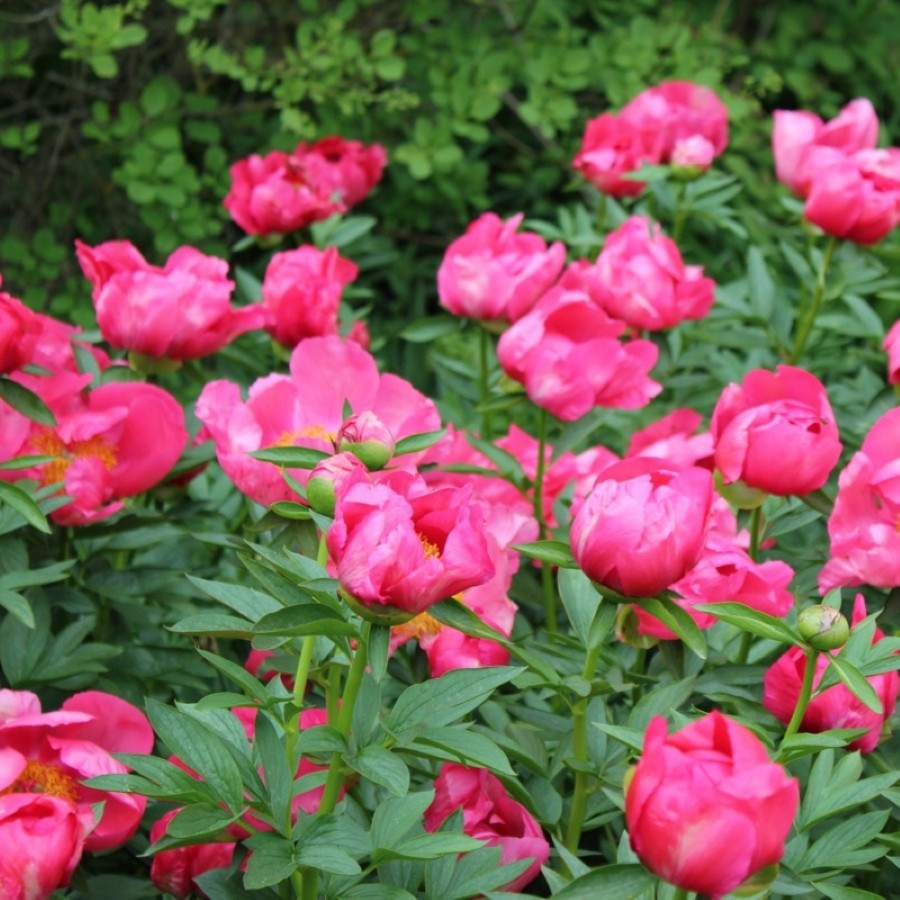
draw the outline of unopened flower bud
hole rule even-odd
[[[337,435],[336,444],[338,451],[352,453],[371,471],[382,469],[390,460],[394,453],[395,441],[390,431],[378,417],[369,410],[353,415],[344,422]]]
[[[354,472],[364,468],[359,459],[351,453],[346,452],[337,454],[321,461],[312,470],[306,487],[307,501],[311,509],[323,515],[332,516],[334,512],[337,491],[341,484]]]
[[[740,481],[736,481],[728,484],[724,483],[721,472],[717,470],[714,474],[716,492],[732,505],[742,510],[750,510],[760,507],[769,496],[767,492],[747,485]]]
[[[828,651],[842,647],[848,639],[850,629],[847,621],[837,608],[823,605],[813,605],[802,610],[798,617],[798,630],[802,638],[814,649],[822,651]]]

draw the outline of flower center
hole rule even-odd
[[[437,544],[430,540],[420,533],[417,532],[420,541],[424,551],[426,559],[441,557],[441,551]]]
[[[98,459],[106,469],[112,470],[117,462],[115,450],[103,437],[97,436],[81,441],[74,441],[68,444],[64,443],[56,433],[50,430],[46,430],[35,437],[32,442],[38,453],[55,457],[53,461],[44,465],[41,474],[42,484],[47,485],[62,482],[69,467],[77,459],[91,458]]]
[[[0,792],[0,795],[14,793],[40,793],[60,797],[76,803],[77,797],[77,783],[69,776],[54,765],[33,760],[29,760],[17,779],[12,785]]]
[[[427,612],[422,612],[405,623],[391,627],[392,632],[405,638],[418,640],[424,637],[438,634],[446,627]]]
[[[316,423],[294,431],[286,431],[282,433],[272,446],[282,447],[295,445],[298,438],[313,438],[328,442],[334,442],[336,434],[327,430],[322,424]]]

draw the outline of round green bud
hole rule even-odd
[[[804,609],[799,614],[797,624],[800,635],[810,646],[817,650],[826,651],[840,648],[847,642],[850,630],[847,620],[837,608],[823,605],[814,605]]]

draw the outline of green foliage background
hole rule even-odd
[[[586,120],[664,79],[684,78],[710,85],[722,94],[731,110],[732,142],[722,164],[745,181],[744,206],[771,201],[773,180],[766,133],[758,125],[774,107],[806,107],[829,116],[854,95],[871,97],[889,133],[896,133],[898,114],[888,62],[900,52],[900,5],[889,0],[785,5],[731,0],[683,2],[588,0],[267,0],[130,0],[121,4],[69,0],[41,5],[21,0],[0,8],[0,218],[0,266],[7,288],[34,306],[88,326],[94,324],[87,288],[75,264],[72,240],[132,239],[155,263],[183,242],[223,256],[240,235],[220,204],[228,188],[228,165],[240,157],[335,133],[386,145],[392,160],[381,188],[363,209],[379,218],[379,237],[365,244],[363,282],[374,293],[376,318],[401,323],[432,308],[435,264],[446,243],[483,209],[550,217],[584,187],[568,169]],[[415,370],[413,358],[394,364]]]

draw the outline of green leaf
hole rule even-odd
[[[206,594],[253,622],[257,621],[266,614],[275,612],[285,608],[277,600],[265,593],[244,586],[209,580],[193,576],[187,575],[188,580]]]
[[[828,655],[828,664],[836,673],[841,682],[847,687],[850,692],[876,714],[881,715],[884,711],[882,703],[876,692],[868,681],[857,668],[848,661],[840,656],[834,656]]]
[[[579,569],[562,569],[558,575],[558,584],[561,598],[568,617],[576,634],[583,645],[590,650],[602,643],[614,623],[617,607],[615,602],[602,603],[604,598],[587,575]]]
[[[751,306],[758,317],[767,322],[771,316],[774,308],[775,296],[775,286],[769,273],[761,252],[756,246],[751,246],[747,255],[747,275],[748,289]]]
[[[413,343],[430,343],[443,336],[460,331],[461,321],[457,318],[446,316],[420,319],[402,329],[398,337]]]
[[[459,727],[436,727],[426,729],[412,740],[401,745],[406,749],[419,755],[485,768],[510,777],[516,777],[503,750],[486,735]]]
[[[215,654],[198,648],[197,652],[208,662],[244,690],[247,696],[252,699],[263,700],[267,699],[268,693],[264,685],[242,666]]]
[[[312,469],[322,460],[328,458],[329,454],[323,451],[306,447],[284,446],[286,447],[272,447],[252,452],[250,456],[259,460],[285,466],[289,468]]]
[[[788,644],[803,645],[802,640],[797,632],[783,620],[766,614],[739,603],[725,602],[710,604],[696,604],[694,608],[701,612],[709,613],[721,620],[758,636]]]
[[[405,841],[391,849],[376,849],[373,853],[373,861],[380,862],[390,859],[417,859],[421,860],[434,859],[447,855],[454,855],[481,848],[484,843],[466,835],[440,832],[433,834],[422,834]]]
[[[28,418],[40,424],[50,427],[54,427],[58,424],[53,413],[40,396],[22,385],[3,375],[0,379],[0,398]]]
[[[374,624],[370,632],[367,650],[367,656],[370,673],[376,683],[380,683],[386,674],[390,645],[390,627]]]
[[[397,699],[389,717],[387,729],[394,734],[422,725],[436,727],[450,724],[475,708],[490,696],[497,687],[508,682],[526,670],[521,668],[507,667],[486,667],[479,669],[461,669],[448,672],[440,678],[406,688]]]
[[[420,823],[425,811],[434,799],[434,790],[411,793],[401,798],[388,798],[378,804],[373,815],[370,833],[373,848],[392,848],[401,842],[413,827]]]
[[[531,558],[563,568],[570,569],[578,568],[568,543],[555,540],[545,540],[521,544],[512,545],[514,549]]]
[[[645,598],[635,598],[632,602],[639,606],[658,619],[665,625],[691,650],[702,659],[707,658],[706,643],[703,634],[691,616],[678,604],[673,599]]]
[[[316,635],[321,636],[334,636],[338,635],[353,636],[359,635],[357,628],[334,611],[319,604],[311,604],[288,607],[262,617],[253,628],[253,633],[261,635],[296,636]]]
[[[644,733],[636,729],[619,726],[608,723],[598,722],[593,723],[594,727],[605,733],[634,750],[641,752],[643,745]]]
[[[167,747],[186,764],[200,774],[209,786],[231,811],[239,813],[243,806],[243,788],[239,769],[223,741],[212,729],[188,715],[149,698],[146,705],[147,713],[154,730]]]
[[[839,749],[845,747],[854,740],[866,733],[866,729],[835,729],[815,734],[800,733],[795,734],[783,740],[779,750],[779,758],[783,763],[813,753],[818,753],[826,749]]]
[[[18,486],[4,482],[0,482],[0,500],[9,506],[22,516],[28,524],[45,533],[51,533],[52,529],[45,516],[35,501]]]
[[[289,878],[297,866],[293,856],[293,847],[290,841],[279,835],[269,832],[258,832],[243,843],[254,852],[248,857],[243,883],[246,890],[251,891],[275,885]]]
[[[205,613],[187,617],[175,624],[167,627],[169,631],[180,634],[204,635],[252,640],[253,634],[253,624],[244,619],[220,614]]]
[[[27,627],[33,629],[35,625],[34,615],[30,605],[24,596],[14,591],[6,590],[0,590],[0,605],[8,611]]]
[[[403,454],[422,451],[432,446],[442,440],[446,434],[446,429],[442,429],[438,431],[420,433],[408,436],[399,440],[396,444],[394,452],[394,456],[398,456]]]
[[[57,458],[49,455],[24,455],[0,463],[0,470],[16,470],[35,467],[53,461]]]
[[[616,898],[614,900],[629,900],[640,897],[644,892],[652,889],[656,881],[655,877],[641,865],[633,864],[614,864],[595,869],[575,880],[553,896],[562,900],[595,900],[602,897]]]
[[[408,767],[398,755],[378,745],[374,744],[364,748],[348,761],[349,765],[361,775],[374,783],[387,788],[389,792],[399,797],[407,795],[410,778]]]
[[[279,830],[289,831],[291,826],[291,807],[293,776],[286,757],[286,749],[273,722],[267,713],[260,711],[255,719],[255,737],[254,744],[262,764],[267,793],[276,825]]]
[[[310,518],[310,508],[294,501],[277,501],[271,505],[270,510],[281,517],[296,520],[306,520]]]
[[[211,838],[221,832],[236,820],[237,816],[226,812],[220,808],[200,805],[195,805],[182,810],[170,821],[165,832],[170,836],[178,840],[193,838]]]

